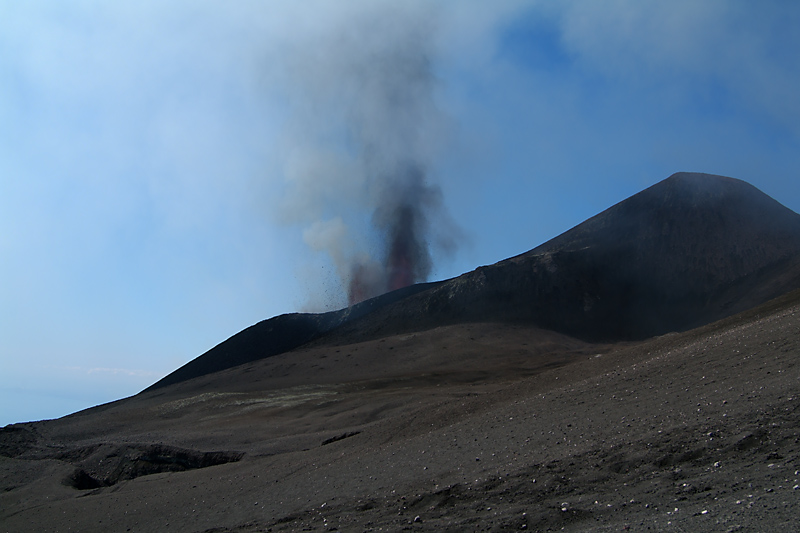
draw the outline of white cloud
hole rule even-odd
[[[668,2],[616,0],[607,2],[569,2],[560,14],[564,44],[579,60],[583,67],[633,85],[631,89],[709,94],[711,98],[730,99],[728,106],[756,113],[767,113],[775,121],[800,133],[800,103],[795,95],[800,83],[800,65],[796,60],[796,50],[800,49],[800,36],[795,30],[800,20],[800,5],[786,2],[764,2],[757,4],[719,0],[699,2],[686,0]]]

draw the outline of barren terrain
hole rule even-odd
[[[461,325],[349,345],[318,346],[277,356],[55,420],[7,427],[2,432],[0,523],[6,531],[286,531],[509,530],[794,531],[800,527],[800,293],[795,292],[759,308],[700,329],[625,345],[593,345],[534,328],[496,324]]]
[[[678,173],[527,253],[442,282],[411,286],[335,312],[281,315],[253,325],[196,358],[136,396],[53,420],[6,426],[0,432],[0,531],[511,531],[800,531],[800,216],[744,182],[714,175]]]

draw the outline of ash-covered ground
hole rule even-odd
[[[515,530],[620,531],[793,531],[800,527],[800,293],[795,292],[759,308],[699,329],[632,344],[594,345],[533,328],[486,324],[456,326],[355,344],[313,348],[268,359],[60,419],[3,428],[1,522],[7,531],[282,531]]]

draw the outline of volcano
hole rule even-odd
[[[415,285],[339,311],[320,314],[289,314],[266,320],[241,332],[151,386],[156,388],[291,350],[327,334],[339,342],[370,339],[445,325],[475,322],[497,322],[534,325],[585,340],[611,342],[634,340],[695,328],[767,301],[800,286],[800,216],[745,182],[727,177],[694,173],[677,173],[526,253],[443,282]]]
[[[10,425],[0,430],[0,525],[11,531],[115,530],[228,531],[568,530],[791,531],[800,528],[800,443],[795,432],[800,423],[800,216],[743,181],[706,174],[678,173],[526,253],[445,281],[409,286],[332,313],[284,315],[260,322],[231,337],[137,395],[55,420]]]

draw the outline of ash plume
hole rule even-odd
[[[358,12],[319,32],[297,47],[287,64],[290,84],[293,89],[286,172],[289,187],[283,211],[290,221],[305,224],[304,240],[313,250],[326,252],[334,264],[348,305],[428,279],[432,268],[432,246],[451,252],[458,233],[444,210],[441,189],[431,182],[430,170],[445,136],[446,120],[433,101],[436,82],[432,65],[435,12],[421,4],[392,5],[371,3],[362,5]]]

